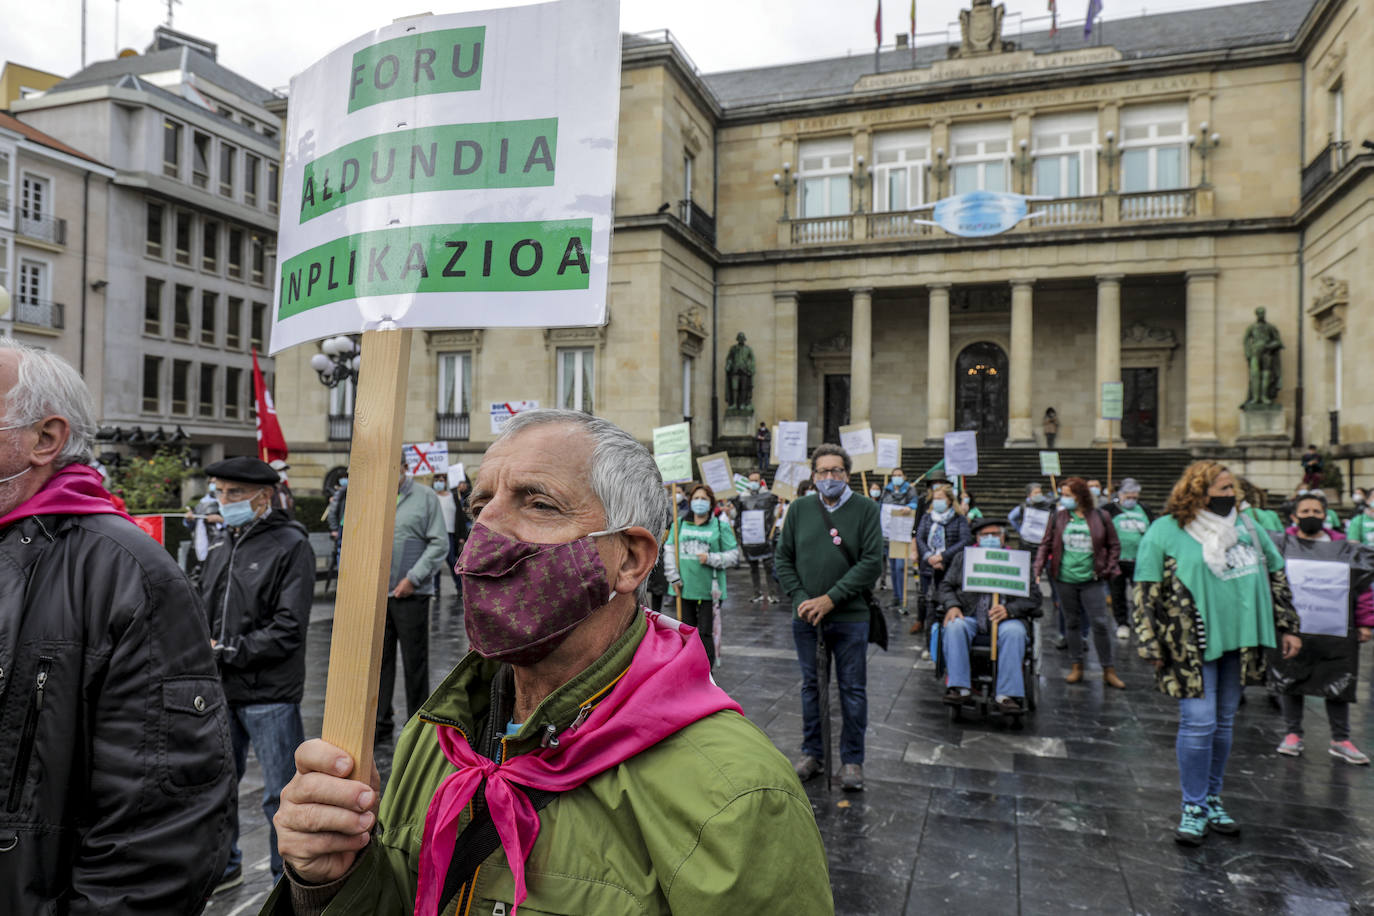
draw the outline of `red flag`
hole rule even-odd
[[[278,459],[285,460],[288,456],[288,447],[280,426],[271,394],[267,387],[258,363],[256,348],[252,351],[253,365],[253,374],[256,408],[256,424],[259,458],[268,462]]]
[[[881,0],[878,0],[875,21],[875,33],[877,46],[881,48],[882,42],[882,23]]]
[[[1051,21],[1050,36],[1053,37],[1057,35],[1057,5],[1056,0],[1048,0],[1048,9],[1051,14]]]

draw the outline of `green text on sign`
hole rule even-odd
[[[1001,591],[1011,592],[1024,591],[1027,583],[1018,579],[1002,579],[989,576],[970,576],[966,578],[965,589],[984,588],[989,588]]]
[[[972,572],[979,573],[1009,576],[1019,578],[1021,574],[1020,567],[1013,565],[1008,566],[994,563],[974,563],[972,566]]]
[[[355,141],[306,164],[303,173],[300,223],[325,213],[359,200],[421,192],[494,188],[545,187],[554,185],[558,119],[544,119],[452,125],[391,132]]]
[[[485,27],[481,26],[411,34],[385,41],[356,52],[353,56],[348,89],[348,113],[382,102],[428,94],[479,90],[481,82]]]
[[[372,231],[336,239],[292,257],[282,264],[280,320],[334,302],[369,296],[424,293],[489,291],[553,291],[589,288],[592,221],[588,220],[432,225]]]

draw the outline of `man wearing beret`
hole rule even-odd
[[[263,810],[270,828],[270,863],[274,881],[283,873],[272,819],[279,806],[281,790],[295,773],[293,751],[304,739],[299,706],[303,692],[306,634],[314,588],[314,560],[305,528],[271,503],[280,475],[266,463],[255,458],[235,457],[212,464],[205,470],[218,490],[225,531],[208,552],[200,588],[209,616],[211,640],[229,707],[231,735],[238,779],[244,775],[248,748],[251,743],[263,770]],[[237,806],[230,859],[217,891],[243,883],[242,854],[238,844]]]

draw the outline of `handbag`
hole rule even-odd
[[[869,608],[869,629],[868,642],[877,645],[886,652],[888,648],[888,632],[886,620],[881,607],[870,587],[865,587],[860,594]],[[827,529],[835,529],[832,516],[818,495],[817,502],[821,510]],[[850,552],[846,544],[842,542],[836,545],[851,566],[858,561]]]

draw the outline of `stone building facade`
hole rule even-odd
[[[1345,0],[1262,0],[1252,4],[1118,20],[1086,41],[1078,28],[884,52],[878,58],[854,57],[703,75],[668,34],[625,37],[622,61],[620,144],[608,325],[596,329],[421,332],[412,361],[406,440],[444,439],[472,463],[490,440],[490,405],[519,398],[596,411],[647,439],[652,428],[688,417],[699,449],[748,437],[759,421],[807,420],[813,444],[860,420],[919,445],[954,429],[977,429],[982,448],[1035,446],[1046,407],[1057,408],[1060,446],[1182,447],[1225,456],[1266,486],[1287,489],[1293,477],[1293,442],[1335,440],[1353,474],[1374,474],[1374,401],[1360,396],[1369,373],[1343,341],[1374,342],[1365,296],[1372,156],[1358,141],[1373,134],[1374,46],[1369,14]],[[346,462],[348,393],[321,387],[303,347],[279,356],[278,408],[300,470],[318,479]],[[977,189],[1030,194],[1030,218],[1000,235],[965,239],[932,224],[934,201]],[[1281,377],[1274,409],[1242,412],[1249,388],[1242,341],[1260,306],[1282,336]],[[725,411],[723,363],[741,330],[756,355],[752,416]],[[1117,425],[1098,419],[1100,384],[1124,381],[1126,418]]]

